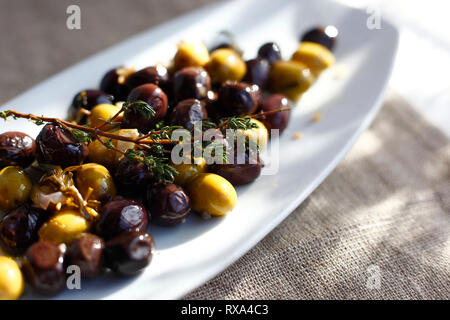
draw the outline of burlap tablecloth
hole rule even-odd
[[[312,195],[279,226],[247,254],[220,275],[186,297],[192,299],[328,299],[339,298],[358,299],[417,298],[450,299],[450,218],[450,143],[440,132],[427,123],[397,96],[391,94],[373,125],[362,137],[340,165]],[[135,33],[211,1],[203,0],[134,0],[130,1],[108,0],[85,1],[57,0],[0,0],[0,101],[4,101],[61,69]],[[70,31],[65,27],[66,9],[69,4],[79,4],[82,11],[82,30]]]

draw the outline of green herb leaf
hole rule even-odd
[[[111,138],[109,139],[105,142],[105,145],[108,149],[115,150],[115,148],[113,144],[112,145],[112,140]]]
[[[149,170],[151,170],[157,180],[161,182],[172,182],[178,173],[175,168],[174,168],[167,163],[169,159],[153,155],[145,155],[144,153],[134,150],[127,150],[126,155],[128,159],[141,162],[145,164]]]
[[[137,100],[139,101],[131,102],[127,102],[123,104],[122,108],[123,108],[125,112],[130,112],[140,113],[145,119],[149,119],[154,116],[155,116],[156,113],[154,109],[147,103],[141,100]]]
[[[43,120],[39,119],[34,119],[32,120],[34,124],[40,126],[45,124],[45,122]]]
[[[225,118],[221,119],[221,121],[220,126],[224,126],[227,128],[235,130],[246,130],[258,127],[256,123],[252,122],[250,117],[246,116],[247,117],[233,117]]]
[[[184,128],[180,126],[160,126],[160,127],[150,131],[149,132],[151,139],[156,140],[170,140],[171,138],[172,133],[174,130]],[[155,132],[159,131],[158,132],[158,133]]]
[[[71,132],[75,139],[79,142],[86,143],[90,143],[92,140],[93,139],[91,134],[87,132],[85,132],[81,130],[76,129],[72,129]]]
[[[9,110],[4,110],[6,111],[1,111],[0,114],[0,118],[2,118],[6,121],[9,116],[10,116],[9,112],[11,111]]]
[[[213,129],[217,127],[217,124],[209,119],[209,118],[205,119],[202,119],[202,130],[204,130]]]

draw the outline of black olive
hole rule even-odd
[[[60,165],[62,167],[66,167],[81,164],[88,155],[88,149],[86,145],[77,141],[69,130],[50,123],[45,125],[39,134],[36,139],[37,147],[37,158],[40,163],[44,163],[56,165]]]
[[[141,271],[150,264],[152,258],[154,247],[154,240],[148,233],[142,231],[138,232],[124,233],[113,238],[106,242],[105,251],[105,265],[117,274],[122,275],[133,275]]]
[[[223,177],[235,186],[244,185],[254,181],[260,175],[263,164],[261,160],[257,154],[252,152],[248,150],[240,156],[238,155],[237,148],[235,148],[233,163],[221,164],[213,164],[209,166],[209,171],[213,173],[217,174]]]
[[[175,73],[174,78],[174,92],[175,100],[178,101],[191,98],[199,99],[199,100],[207,98],[208,93],[211,89],[211,80],[209,75],[206,70],[201,67],[187,67],[182,69]]]
[[[213,39],[213,43],[209,46],[209,52],[211,53],[216,50],[225,48],[234,50],[236,52],[240,55],[242,56],[242,50],[238,45],[233,35],[227,32],[221,32]]]
[[[98,276],[103,270],[103,261],[102,256],[105,245],[103,240],[99,237],[92,234],[84,233],[74,240],[73,240],[66,254],[66,262],[67,266],[72,265],[76,265],[80,268],[81,274],[84,277],[90,278]]]
[[[178,103],[171,113],[169,120],[169,124],[176,126],[181,126],[188,129],[192,128],[195,122],[199,121],[203,119],[208,118],[208,114],[205,106],[205,102],[194,99],[187,99]]]
[[[147,165],[140,161],[134,159],[130,159],[127,157],[123,157],[120,161],[117,168],[115,175],[115,179],[118,184],[119,189],[122,194],[124,193],[132,192],[130,193],[138,192],[143,189],[149,184],[155,182],[156,180],[152,171]],[[142,151],[143,155],[147,152]]]
[[[252,85],[244,82],[226,81],[222,86],[218,94],[218,102],[220,106],[224,113],[228,116],[239,116],[246,115],[254,113],[257,109],[258,103],[261,97],[261,91],[257,85]]]
[[[268,86],[269,77],[270,69],[270,65],[266,59],[260,58],[250,60],[246,61],[247,70],[245,75],[242,81],[245,82],[258,85],[264,91]]]
[[[265,59],[271,64],[279,60],[281,60],[281,52],[279,47],[276,43],[270,42],[261,46],[258,51],[258,57],[264,58]]]
[[[133,89],[130,93],[127,99],[128,102],[144,101],[152,107],[155,112],[155,116],[146,117],[144,116],[132,106],[125,111],[121,125],[122,128],[137,128],[140,132],[146,133],[150,130],[160,121],[165,117],[168,107],[168,100],[166,94],[157,86],[153,84],[144,84]]]
[[[284,131],[288,124],[290,117],[290,110],[286,111],[283,111],[270,114],[263,117],[259,118],[267,128],[270,135],[271,129],[278,129],[280,134]],[[272,94],[260,103],[260,110],[264,112],[272,111],[288,107],[292,107],[286,97],[280,94]]]
[[[124,67],[119,67],[108,71],[104,76],[100,83],[100,89],[104,92],[109,94],[113,96],[115,102],[120,101],[125,101],[128,95],[129,90],[125,83],[127,76],[133,71]]]
[[[135,72],[128,76],[125,83],[130,91],[139,86],[145,84],[151,83],[160,86],[166,81],[168,81],[168,73],[165,67],[161,65],[156,65],[158,66],[153,66],[145,68]]]
[[[155,186],[148,186],[146,204],[150,212],[153,222],[160,225],[167,226],[183,223],[191,211],[191,202],[189,197],[185,191],[180,187],[172,183],[167,183],[165,184],[159,184]]]
[[[317,43],[322,45],[326,47],[331,51],[333,51],[336,41],[339,32],[335,26],[330,25],[323,27],[316,27],[305,32],[301,38],[301,42],[307,41]]]
[[[215,45],[209,49],[210,54],[211,53],[216,50],[220,49],[224,49],[224,48],[228,49],[232,49],[234,50],[233,44],[228,42],[223,42]]]
[[[91,110],[95,106],[99,104],[112,104],[114,100],[112,96],[100,90],[83,90],[75,95],[69,110],[69,120],[74,121],[80,124],[84,124],[87,120],[87,116],[80,112],[81,109]]]
[[[33,207],[27,204],[21,206],[6,214],[0,221],[0,244],[4,250],[6,252],[13,255],[20,255],[24,253],[30,245],[38,240],[38,231],[47,218],[48,216],[47,212],[41,209]]]
[[[114,200],[104,205],[101,210],[101,216],[99,221],[97,224],[97,233],[106,240],[125,232],[139,231],[147,229],[148,223],[148,212],[140,202],[132,200],[120,199],[122,200]]]
[[[206,101],[206,105],[205,107],[207,111],[208,117],[214,121],[218,121],[222,118],[226,117],[226,115],[224,111],[222,109],[218,101],[216,100],[208,100],[210,101]]]
[[[23,263],[23,270],[29,284],[38,292],[44,295],[55,295],[64,289],[66,285],[66,274],[64,268],[64,259],[63,252],[59,246],[55,243],[46,241],[39,241],[30,246],[27,251]]]
[[[28,167],[35,159],[36,148],[36,144],[35,140],[26,134],[21,132],[11,131],[0,134],[0,168],[7,166],[15,165],[20,166],[24,168]]]

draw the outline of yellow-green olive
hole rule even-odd
[[[280,93],[292,100],[297,101],[306,90],[308,90],[315,80],[315,78],[311,73],[310,69],[303,63],[295,61],[281,61],[281,60],[274,63],[271,69],[270,76],[271,89],[273,92]]]
[[[89,153],[88,157],[89,161],[96,163],[101,164],[109,168],[115,168],[118,164],[122,156],[119,152],[109,149],[103,145],[100,141],[95,140],[88,145]],[[131,142],[115,140],[112,140],[112,145],[117,149],[123,152],[129,149],[133,149],[135,146],[135,144]],[[135,138],[139,137],[139,133],[137,129],[122,129],[111,132],[118,135]],[[101,138],[105,144],[109,138]]]
[[[248,129],[244,131],[242,130],[238,130],[237,134],[239,135],[241,134],[256,142],[258,146],[260,151],[262,151],[267,147],[268,139],[268,131],[264,124],[258,120],[253,118],[249,121],[253,123],[258,127],[256,128]]]
[[[62,208],[64,209],[56,212],[54,216],[48,221],[42,225],[38,232],[40,240],[58,243],[64,243],[69,244],[83,232],[87,232],[91,225],[91,223],[85,219],[77,209]]]
[[[224,48],[222,49],[217,49],[211,53],[210,60],[206,66],[207,71],[210,75],[212,82],[218,84],[222,83],[228,80],[239,81],[243,78],[246,73],[247,68],[245,63],[242,59],[238,53],[231,49]]]
[[[110,120],[114,116],[120,111],[121,107],[117,105],[109,104],[99,104],[93,108],[90,115],[88,119],[88,125],[91,127],[96,127],[102,125],[106,121]],[[123,117],[123,113],[122,113],[114,119],[114,122],[120,122]],[[101,130],[107,131],[113,128],[109,125],[105,125]]]
[[[176,70],[179,70],[185,67],[195,66],[196,67],[198,66],[203,67],[209,60],[209,54],[208,50],[204,44],[200,42],[181,42],[178,46],[176,54],[174,58],[174,65]]]
[[[203,157],[199,158],[195,158],[187,157],[189,163],[174,164],[170,164],[177,170],[178,174],[175,178],[174,182],[178,185],[185,186],[188,182],[194,178],[199,174],[207,172],[207,167],[205,159]]]
[[[191,198],[192,206],[193,210],[200,213],[207,213],[213,216],[223,216],[232,211],[236,204],[237,200],[237,195],[233,185],[224,178],[218,175],[211,173],[203,173],[198,175],[187,184],[187,189]]]
[[[88,163],[80,166],[76,171],[76,176],[75,183],[77,188],[85,200],[94,200],[103,201],[112,199],[116,194],[116,188],[112,177],[109,172],[107,168],[99,164],[95,163]]]
[[[24,289],[24,281],[22,273],[17,263],[13,259],[4,256],[0,256],[0,300],[15,300],[19,298],[22,294]]]
[[[335,60],[333,53],[329,49],[322,45],[318,43],[311,42],[305,41],[300,44],[296,52],[293,54],[292,59],[294,61],[300,62],[306,65],[311,71],[316,77],[324,70],[334,64]]]
[[[29,197],[31,190],[32,186],[32,182],[27,174],[22,168],[15,166],[7,166],[0,171],[0,210],[7,211],[11,210],[19,206],[27,201]]]

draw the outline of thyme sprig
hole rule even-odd
[[[138,161],[144,163],[147,167],[153,174],[158,181],[165,182],[169,182],[173,181],[175,177],[178,173],[175,168],[168,164],[168,159],[163,157],[157,156],[150,154],[145,154],[137,150],[129,149],[124,155],[130,160]]]
[[[174,130],[182,128],[178,126],[167,126],[162,122],[158,124],[155,129],[139,137],[128,137],[102,130],[103,126],[110,124],[123,112],[137,112],[146,118],[154,116],[155,112],[152,107],[143,101],[135,101],[137,102],[124,103],[119,111],[113,117],[94,128],[80,125],[56,118],[39,116],[32,114],[21,113],[17,111],[11,110],[0,111],[0,118],[6,119],[11,118],[16,119],[21,118],[28,119],[37,125],[42,125],[46,123],[52,123],[70,130],[77,141],[84,143],[89,143],[95,140],[99,140],[106,148],[117,151],[130,159],[134,159],[142,162],[152,170],[156,178],[162,181],[172,181],[177,173],[175,169],[168,164],[168,159],[164,156],[165,152],[171,152],[164,148],[164,145],[173,145],[181,142],[171,140],[171,135]],[[240,130],[246,130],[259,127],[250,119],[254,118],[263,118],[268,115],[278,112],[290,110],[290,108],[283,108],[267,112],[263,112],[248,116],[223,118],[216,122],[209,119],[202,119],[202,130],[215,129],[222,131],[227,129]],[[215,140],[192,144],[193,148],[201,147],[202,151],[208,148],[211,150],[217,150],[217,148],[223,148],[223,158],[225,164],[227,157],[227,145],[222,141],[213,141]],[[112,142],[116,140],[135,143],[137,149],[144,149],[148,151],[148,155],[132,149],[125,152],[116,148]],[[102,138],[108,138],[105,142]]]
[[[71,132],[75,139],[79,142],[85,143],[89,143],[93,141],[93,136],[91,133],[87,132],[77,129],[72,129]]]
[[[144,118],[148,120],[156,114],[155,110],[147,103],[141,100],[136,100],[138,101],[130,102],[125,102],[122,106],[122,111],[127,112],[132,112],[141,114]]]
[[[259,127],[257,126],[258,125],[250,120],[253,119],[249,116],[246,116],[242,117],[232,117],[221,119],[219,124],[219,128],[222,129],[242,130],[246,130]]]

